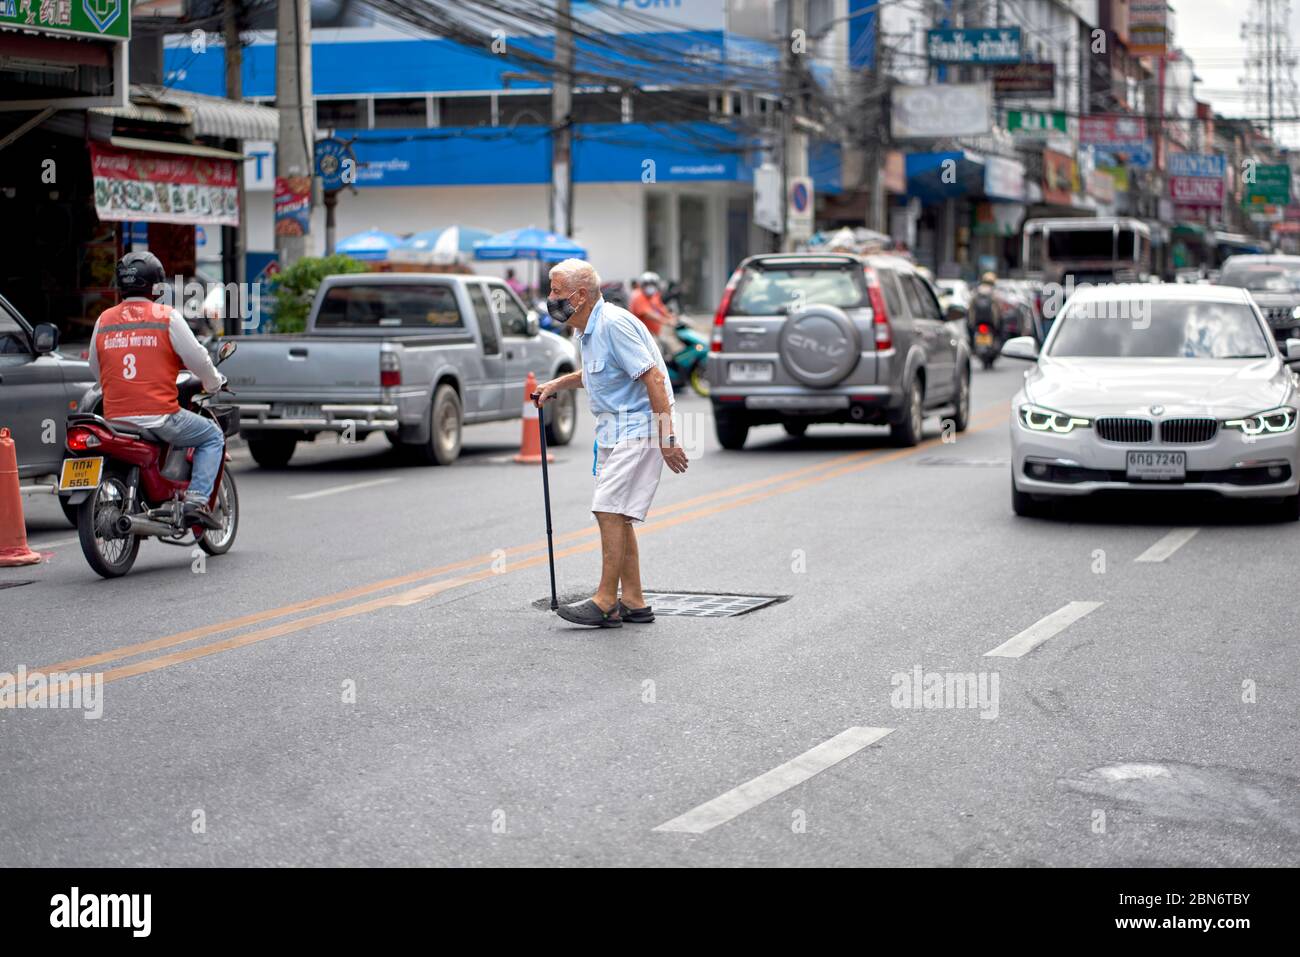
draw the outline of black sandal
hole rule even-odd
[[[618,603],[618,609],[621,619],[626,622],[635,623],[651,623],[655,621],[655,616],[653,612],[652,607],[648,605],[642,608],[634,609],[628,607],[620,600]]]
[[[614,610],[607,612],[602,609],[591,599],[585,601],[561,606],[557,609],[557,614],[563,619],[575,624],[597,627],[612,628],[622,627],[622,620],[618,613],[619,605],[616,605]]]

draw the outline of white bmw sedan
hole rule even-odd
[[[1034,361],[1013,401],[1011,425],[1013,509],[1019,515],[1040,515],[1053,498],[1113,490],[1192,490],[1277,503],[1284,518],[1300,520],[1300,434],[1296,429],[1300,397],[1290,365],[1300,363],[1300,339],[1287,339],[1282,353],[1246,290],[1210,285],[1117,284],[1079,290],[1066,301],[1040,352],[1030,336],[1007,340],[1002,355]]]

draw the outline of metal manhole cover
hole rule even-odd
[[[0,589],[11,588],[32,584],[35,580],[24,580],[18,581],[0,582]]]
[[[645,599],[656,615],[698,617],[732,617],[744,614],[791,599],[791,595],[767,595],[763,596],[728,594],[714,594],[677,591],[671,592],[645,591]],[[562,604],[583,601],[591,596],[592,591],[559,594],[558,601]],[[549,598],[540,598],[531,603],[533,607],[540,610],[549,610]]]
[[[791,596],[754,596],[723,594],[709,594],[678,592],[645,592],[646,602],[653,607],[655,614],[698,617],[735,617],[786,600]]]

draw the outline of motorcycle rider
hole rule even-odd
[[[666,307],[661,294],[662,281],[658,274],[647,270],[640,277],[635,287],[628,310],[645,324],[659,345],[664,357],[669,357],[681,346],[674,332],[676,320]]]
[[[1000,328],[999,308],[996,295],[996,274],[992,271],[986,271],[982,275],[972,295],[968,316],[971,334],[981,324],[986,324],[997,333]]]
[[[181,313],[150,298],[156,294],[156,287],[166,283],[166,272],[157,257],[147,252],[131,252],[122,257],[116,268],[116,282],[123,301],[102,313],[95,324],[88,364],[102,387],[105,419],[120,420],[149,429],[154,435],[172,445],[194,449],[191,477],[183,505],[183,516],[187,523],[219,527],[207,507],[226,447],[221,429],[212,420],[180,408],[176,378],[182,367],[197,375],[206,391],[218,392],[227,381],[216,369],[207,351],[200,345]]]

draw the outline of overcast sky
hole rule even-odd
[[[1257,114],[1248,98],[1245,84],[1247,42],[1241,38],[1241,26],[1256,5],[1249,0],[1172,0],[1175,16],[1175,42],[1193,59],[1200,82],[1196,87],[1198,99],[1211,103],[1216,111],[1226,116],[1252,116]],[[1291,145],[1300,145],[1300,123],[1290,123],[1277,126],[1277,138]],[[1300,2],[1293,0],[1290,38],[1293,46],[1300,27]],[[1284,102],[1275,106],[1275,113],[1292,116],[1300,115],[1300,103]]]

